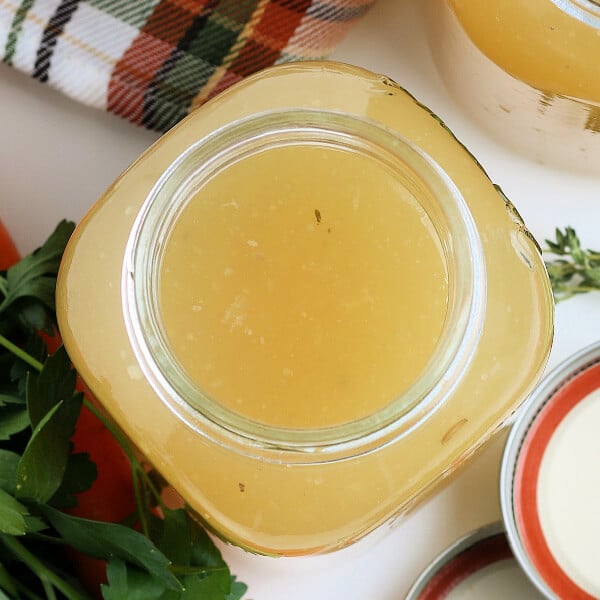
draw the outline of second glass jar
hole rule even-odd
[[[478,124],[509,146],[536,161],[577,171],[600,173],[600,60],[600,4],[594,0],[492,0],[482,3],[477,0],[427,0],[427,17],[430,45],[440,73],[451,94]]]

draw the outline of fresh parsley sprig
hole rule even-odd
[[[55,313],[55,301],[56,277],[64,249],[74,227],[73,223],[62,221],[43,245],[7,270],[4,274],[0,274],[0,323],[9,324],[13,321],[22,325],[26,331],[37,330],[50,331],[56,320]]]
[[[600,289],[600,252],[582,248],[580,240],[574,228],[568,226],[563,230],[556,228],[554,240],[545,240],[546,247],[545,252],[548,258],[545,262],[556,301],[561,301],[576,295]]]
[[[62,222],[43,246],[6,271],[0,271],[0,598],[32,600],[89,600],[89,596],[75,576],[63,550],[68,546],[82,553],[107,561],[108,584],[101,587],[104,600],[139,598],[147,600],[241,600],[247,586],[235,579],[212,540],[187,510],[169,508],[162,503],[162,479],[140,462],[124,435],[76,388],[77,376],[63,347],[49,357],[39,331],[52,332],[56,326],[54,297],[57,272],[65,246],[73,229],[72,223]],[[63,511],[77,503],[77,494],[89,488],[96,476],[96,467],[86,454],[75,453],[70,440],[84,403],[109,428],[129,459],[136,496],[136,511],[125,523],[108,523],[74,516]]]

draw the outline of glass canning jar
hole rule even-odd
[[[504,143],[537,161],[578,171],[600,173],[600,60],[600,3],[595,0],[490,0],[483,3],[476,0],[429,0],[427,4],[428,35],[434,59],[441,75],[451,94],[476,121]]]
[[[434,115],[388,78],[348,65],[316,62],[277,66],[242,81],[194,112],[141,156],[100,199],[78,227],[66,251],[59,276],[57,307],[62,336],[75,366],[111,416],[208,528],[227,540],[258,554],[297,555],[330,551],[347,545],[403,513],[455,470],[507,421],[535,384],[545,364],[552,341],[554,301],[538,247],[515,210],[474,159]]]

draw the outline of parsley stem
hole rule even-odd
[[[38,371],[41,371],[43,366],[41,362],[32,357],[31,355],[24,351],[0,333],[0,346],[2,346],[16,356],[33,368]]]
[[[22,562],[38,577],[45,587],[50,584],[64,595],[69,600],[89,600],[89,598],[48,568],[20,542],[13,536],[5,535],[1,535],[0,538],[5,546],[12,552],[14,556]]]
[[[138,468],[132,464],[132,469],[133,487],[138,516],[143,534],[148,538],[148,524],[144,507],[144,505],[140,489],[140,481]]]
[[[54,587],[44,578],[43,580],[42,578],[42,585],[46,594],[46,596],[47,600],[58,600],[54,591]]]
[[[117,426],[92,402],[85,398],[84,399],[84,404],[104,426],[117,441],[125,453],[128,459],[132,463],[138,463],[138,462],[125,436]]]
[[[166,507],[163,501],[160,489],[158,489],[152,480],[149,476],[147,471],[140,465],[140,473],[143,478],[145,483],[153,495],[155,500],[160,508],[165,509]]]
[[[148,537],[148,528],[145,510],[145,505],[140,490],[143,482],[151,492],[159,507],[164,508],[164,504],[161,497],[160,491],[156,489],[151,479],[148,475],[144,467],[136,457],[127,438],[122,432],[95,404],[84,398],[84,404],[100,421],[113,436],[123,450],[129,461],[131,467],[133,484],[137,511],[141,527],[145,535]]]

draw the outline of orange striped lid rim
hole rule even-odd
[[[540,393],[535,392],[514,425],[505,450],[501,480],[501,495],[504,517],[510,541],[517,557],[532,580],[548,597],[567,598],[571,600],[594,600],[595,598],[577,584],[561,566],[554,556],[541,525],[539,506],[539,487],[540,469],[549,443],[554,433],[570,412],[600,386],[600,346],[580,353],[565,363],[541,385]]]

